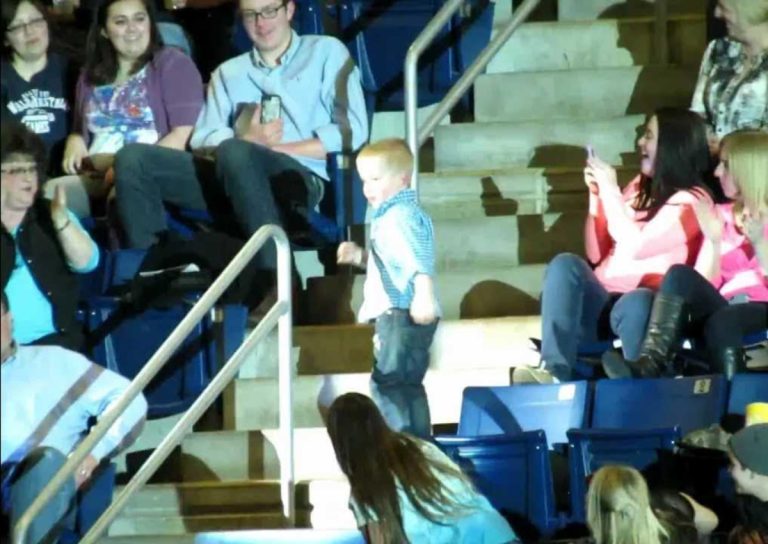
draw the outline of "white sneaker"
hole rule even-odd
[[[560,383],[558,379],[553,376],[550,372],[544,369],[524,366],[514,368],[512,376],[512,380],[513,384],[549,384]]]

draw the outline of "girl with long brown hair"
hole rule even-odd
[[[360,526],[372,544],[398,544],[408,542],[423,544],[457,543],[498,544],[518,541],[517,537],[504,519],[474,487],[467,477],[437,446],[407,434],[391,431],[372,399],[357,393],[348,393],[337,398],[329,409],[327,428],[340,467],[349,480],[351,491],[350,505]]]

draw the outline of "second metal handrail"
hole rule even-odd
[[[13,543],[23,544],[31,522],[79,466],[116,420],[162,368],[176,350],[266,242],[273,238],[277,248],[278,301],[201,394],[193,404],[82,540],[80,544],[90,544],[97,540],[135,492],[143,485],[234,377],[250,349],[278,323],[279,361],[278,377],[281,448],[281,495],[284,515],[291,526],[295,523],[292,382],[291,354],[292,338],[291,289],[291,253],[288,238],[280,226],[268,225],[259,229],[248,241],[147,363],[125,391],[99,419],[97,424],[74,451],[21,517],[13,530]]]
[[[541,0],[525,0],[521,6],[515,10],[511,18],[483,50],[475,60],[448,92],[419,129],[417,115],[418,95],[417,72],[418,60],[448,21],[461,7],[466,0],[448,0],[414,41],[407,52],[404,65],[405,83],[406,139],[414,159],[414,168],[411,187],[418,192],[419,149],[440,122],[459,101],[514,32],[529,16],[539,4]]]

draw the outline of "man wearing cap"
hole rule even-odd
[[[738,496],[737,505],[740,516],[740,525],[734,529],[733,542],[757,543],[762,544],[768,543],[768,422],[746,427],[733,435],[730,441],[729,456],[731,463],[731,474],[734,480]]]

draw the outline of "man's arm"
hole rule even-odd
[[[221,67],[214,71],[209,84],[207,98],[193,131],[190,141],[190,147],[194,150],[202,150],[208,148],[214,148],[223,141],[234,136],[234,131],[231,123],[234,106],[231,101],[224,79]]]
[[[346,47],[340,41],[333,39],[327,62],[326,76],[322,82],[322,106],[331,114],[331,122],[315,129],[315,136],[321,141],[326,153],[358,150],[369,138],[368,118],[359,70],[355,65]]]
[[[287,143],[280,143],[270,146],[272,150],[294,156],[301,156],[323,160],[325,159],[328,152],[323,143],[318,137],[311,139]]]

